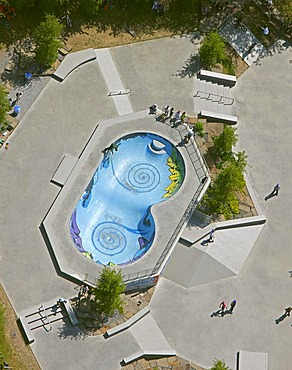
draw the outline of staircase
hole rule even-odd
[[[204,110],[222,114],[231,115],[231,107],[234,101],[234,100],[230,95],[230,84],[223,83],[222,81],[213,81],[203,80],[198,76],[194,78],[194,110],[198,115],[200,111]]]

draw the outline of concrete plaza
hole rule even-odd
[[[291,342],[292,338],[291,320],[287,318],[276,325],[275,320],[283,314],[284,308],[292,305],[291,282],[289,273],[292,269],[290,213],[291,198],[289,192],[292,167],[290,157],[292,134],[291,127],[291,49],[277,50],[250,67],[239,79],[232,91],[235,101],[234,112],[238,117],[239,149],[247,151],[249,164],[248,173],[262,209],[267,217],[267,222],[240,274],[235,277],[187,289],[167,278],[167,269],[158,284],[150,305],[152,315],[167,340],[179,355],[209,368],[214,358],[223,358],[231,368],[235,369],[235,355],[238,350],[268,352],[268,370],[289,370],[292,362]],[[10,148],[6,152],[3,147],[0,152],[2,197],[0,259],[0,278],[18,316],[28,309],[60,296],[71,297],[76,295],[75,285],[58,276],[39,227],[59,191],[59,187],[49,182],[65,154],[79,156],[97,123],[118,115],[116,106],[108,95],[109,90],[99,64],[96,59],[78,68],[61,83],[51,79],[10,138]],[[110,49],[110,53],[124,87],[133,90],[129,98],[133,112],[141,111],[156,102],[160,107],[167,104],[191,113],[194,109],[194,87],[192,78],[181,73],[190,55],[196,52],[198,40],[190,36],[185,36],[134,44]],[[120,359],[135,352],[139,345],[131,332],[125,332],[106,340],[102,337],[86,337],[76,328],[69,328],[63,322],[54,324],[53,331],[37,330],[32,348],[43,370],[60,368],[69,369],[120,369]],[[209,317],[223,299],[228,302],[235,298],[238,302],[233,316]],[[265,202],[264,198],[272,189],[276,182],[281,182],[280,195]],[[176,266],[178,275],[185,266]],[[161,124],[153,122],[158,132]],[[118,133],[113,132],[113,141]]]

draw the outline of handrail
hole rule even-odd
[[[234,102],[234,98],[228,97],[225,96],[212,93],[208,93],[203,91],[197,90],[196,95],[195,93],[194,97],[198,97],[198,95],[200,98],[204,99],[205,98],[200,96],[199,95],[199,93],[207,94],[205,95],[207,95],[206,100],[210,100],[209,99],[211,95],[214,96],[220,97],[220,99],[216,102],[220,103],[219,102],[225,99],[231,100],[231,103],[224,103],[224,100],[223,103],[225,105],[232,105]]]
[[[48,330],[49,332],[52,328],[52,325],[48,316],[45,309],[44,305],[41,305],[39,309],[41,311],[42,308],[45,315],[46,320],[47,318],[48,323],[46,324],[44,323],[44,327],[47,332]],[[46,329],[45,326],[48,325],[49,325],[49,329]]]

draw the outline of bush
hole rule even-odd
[[[225,50],[225,45],[223,40],[219,34],[215,32],[213,32],[204,38],[204,40],[199,51],[199,54],[202,64],[207,67],[213,67],[215,64],[219,63],[223,63],[224,61],[227,57]]]
[[[217,359],[213,361],[213,365],[211,369],[209,370],[228,370],[230,369],[226,364],[224,360],[217,360]]]
[[[6,121],[5,122],[7,113],[10,109],[10,106],[8,98],[7,93],[4,87],[0,84],[0,123],[1,125],[5,125]]]
[[[238,141],[238,136],[236,133],[236,129],[230,126],[225,124],[224,127],[222,134],[214,139],[214,143],[215,149],[214,147],[215,155],[218,157],[214,159],[216,160],[220,160],[224,163],[228,161],[232,160],[232,149]]]
[[[47,67],[52,65],[56,61],[58,48],[62,45],[60,38],[62,27],[57,18],[53,15],[47,14],[45,17],[45,21],[41,22],[34,32],[33,37],[34,41],[36,44],[36,50],[35,50],[37,62],[42,66]]]
[[[199,136],[202,137],[204,136],[203,131],[204,127],[202,122],[197,122],[195,125],[195,129]]]
[[[114,314],[115,310],[118,310],[119,314],[123,312],[123,306],[124,302],[121,300],[120,296],[124,291],[125,288],[122,277],[121,272],[117,272],[106,266],[102,271],[102,272],[98,281],[97,286],[94,290],[95,299],[98,313],[102,316],[110,316]]]
[[[202,200],[201,206],[210,214],[217,216],[222,214],[226,220],[231,218],[239,213],[239,203],[234,193],[236,191],[242,192],[246,184],[245,182],[244,175],[245,168],[247,164],[245,152],[239,152],[231,161],[225,168],[223,168],[212,185],[207,191]]]

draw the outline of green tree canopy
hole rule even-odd
[[[57,53],[58,49],[61,45],[60,37],[62,28],[62,26],[54,15],[47,14],[45,17],[45,21],[41,22],[39,26],[36,29],[33,35],[34,42],[36,43],[36,49],[35,51],[36,55],[36,59],[39,64],[43,66],[51,66],[55,61],[57,57]]]
[[[208,35],[205,38],[199,50],[199,54],[202,64],[207,67],[212,67],[216,64],[218,63],[222,63],[226,60],[227,56],[225,50],[225,45],[223,40],[219,34],[215,32],[213,32]]]
[[[225,167],[221,170],[213,184],[207,191],[202,200],[202,205],[210,214],[217,215],[223,214],[225,219],[230,219],[234,215],[239,214],[239,203],[234,193],[236,191],[242,192],[245,185],[244,172],[246,164],[246,157],[243,151],[240,156],[233,160]],[[243,164],[243,157],[245,162]]]
[[[215,150],[216,155],[219,157],[222,162],[230,161],[232,157],[232,147],[236,144],[238,140],[238,136],[236,133],[236,129],[229,125],[224,124],[224,128],[222,134],[219,136],[214,138]]]
[[[292,21],[292,1],[290,0],[274,0],[274,4],[277,9],[278,10],[279,10],[282,15],[287,23],[291,23]]]
[[[122,277],[121,272],[117,272],[109,267],[105,267],[102,271],[100,276],[98,280],[97,286],[94,290],[95,299],[96,301],[97,309],[100,315],[109,316],[113,315],[116,309],[122,314],[123,310],[124,303],[121,299],[121,295],[124,291],[125,287]]]
[[[10,106],[8,98],[7,93],[4,87],[0,83],[0,125],[1,125],[6,121],[6,117],[7,113],[10,109]]]
[[[217,359],[213,361],[213,365],[211,369],[209,370],[228,370],[230,369],[226,364],[224,360],[217,360]]]

